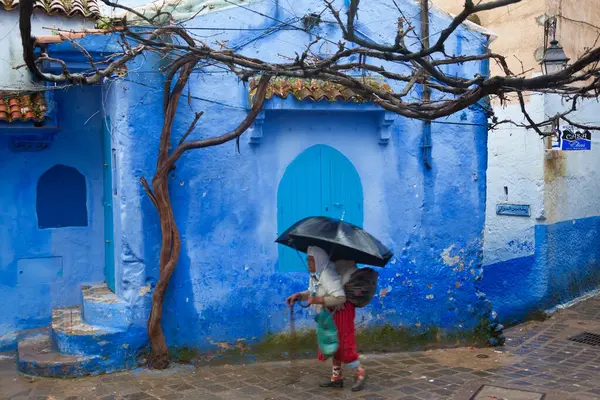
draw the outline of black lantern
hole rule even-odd
[[[550,47],[545,50],[544,55],[542,62],[543,73],[547,75],[555,73],[560,71],[566,68],[569,59],[566,55],[562,47],[560,46],[558,41],[554,39],[550,43]]]

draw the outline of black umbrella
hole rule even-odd
[[[326,217],[308,217],[298,222],[281,234],[276,242],[300,251],[306,253],[309,246],[316,246],[321,248],[329,254],[332,261],[343,260],[352,260],[359,264],[365,264],[375,266],[384,267],[394,254],[377,239],[359,227],[344,221]]]

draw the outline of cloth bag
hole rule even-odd
[[[317,340],[318,346],[322,354],[327,358],[333,355],[337,350],[339,346],[338,332],[330,312],[323,309],[314,317],[317,324]]]

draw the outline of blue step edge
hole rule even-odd
[[[87,324],[82,320],[81,309],[77,307],[53,309],[52,330],[52,337],[55,349],[62,354],[84,356],[90,354],[109,357],[119,364],[135,358],[147,340],[147,334],[144,327],[132,327],[122,329],[96,326]]]
[[[56,308],[52,310],[52,324],[48,327],[13,333],[0,337],[0,349],[4,351],[16,351],[17,369],[21,373],[40,377],[63,378],[71,378],[115,372],[136,368],[141,365],[139,357],[148,347],[148,338],[146,325],[147,313],[150,307],[151,297],[150,287],[141,287],[139,300],[132,306],[108,289],[105,283],[82,285],[82,306]]]
[[[104,368],[101,368],[102,362],[102,358],[97,356],[71,356],[60,354],[53,350],[52,341],[49,333],[37,333],[39,334],[27,336],[19,340],[17,354],[17,370],[24,374],[42,377],[63,378],[71,378],[89,375],[95,375],[105,372]]]
[[[126,328],[132,324],[132,310],[128,303],[119,297],[109,289],[105,282],[102,283],[82,286],[82,320],[89,325],[114,328]]]
[[[45,327],[28,329],[10,333],[2,336],[0,336],[0,353],[16,352],[18,347],[18,343],[20,339],[40,333],[48,333],[50,330],[50,328],[46,326]]]
[[[17,370],[21,373],[38,377],[61,378],[74,378],[86,376],[91,376],[121,371],[135,368],[141,365],[136,356],[128,356],[122,352],[117,352],[108,356],[90,355],[65,355],[55,350],[50,332],[27,336],[19,340],[17,354]]]
[[[18,333],[14,332],[1,336],[0,337],[0,353],[7,352],[16,351],[17,349],[18,337]]]

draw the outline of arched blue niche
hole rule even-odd
[[[40,177],[37,184],[36,208],[38,221],[38,225],[39,229],[74,227],[82,227],[88,225],[87,207],[87,193],[85,177],[75,168],[59,164],[52,167],[43,173]]]

